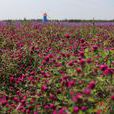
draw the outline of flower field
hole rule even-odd
[[[114,114],[114,23],[98,23],[95,25],[88,23],[84,24],[56,23],[42,24],[44,23],[29,21],[31,22],[18,22],[6,23],[0,22],[0,114]]]

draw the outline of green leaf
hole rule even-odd
[[[64,95],[63,97],[61,94],[57,96],[59,100],[63,100],[64,99]]]
[[[103,82],[104,81],[102,77],[97,77],[98,81]]]
[[[82,112],[80,109],[79,114],[84,114],[83,111]]]
[[[90,102],[95,102],[95,99],[91,97],[89,99]]]
[[[76,73],[75,72],[75,70],[73,69],[69,69],[67,70],[68,74]]]
[[[89,49],[87,47],[85,50],[85,53],[88,53],[89,51]]]

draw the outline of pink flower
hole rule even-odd
[[[86,111],[88,109],[87,106],[82,106],[81,109],[82,111]]]
[[[76,69],[77,73],[78,73],[82,72],[81,68],[78,68]]]
[[[85,52],[81,51],[79,52],[81,57],[84,57],[84,53]]]
[[[30,113],[30,109],[27,109],[26,112],[29,113]]]
[[[81,99],[82,98],[82,94],[81,93],[77,93],[76,96],[77,99]]]
[[[62,63],[56,63],[56,65],[54,66],[58,67],[62,66]]]
[[[59,113],[55,110],[54,109],[53,114],[57,114]]]
[[[45,105],[44,108],[46,109],[50,109],[49,105]]]
[[[72,99],[73,102],[77,102],[78,100],[82,99],[82,94],[81,93],[77,93],[76,96],[73,96]]]
[[[85,59],[80,59],[79,61],[80,65],[84,65],[85,63]]]
[[[35,75],[35,71],[31,71],[30,74],[31,75]]]
[[[77,113],[79,112],[79,107],[75,106],[73,109],[74,112]]]
[[[47,62],[49,61],[49,56],[47,56],[43,59]]]
[[[95,81],[91,81],[88,85],[89,90],[90,89],[93,89],[95,87],[96,83]]]
[[[56,100],[56,98],[54,94],[50,94],[50,99],[55,100]]]
[[[80,41],[82,43],[84,43],[85,42],[84,38],[81,38]]]
[[[112,95],[111,98],[114,102],[114,95]]]
[[[13,99],[15,102],[19,102],[19,99],[16,97],[13,98]]]
[[[83,90],[83,93],[87,95],[90,95],[91,94],[91,90],[87,88]]]
[[[53,54],[49,54],[48,56],[49,58],[53,58]]]
[[[45,77],[49,77],[50,76],[47,72],[42,75]]]
[[[75,81],[73,80],[69,81],[66,83],[67,88],[68,87],[69,88],[75,85]]]
[[[33,76],[29,76],[28,79],[30,81],[34,80],[33,79]]]
[[[34,112],[34,114],[38,114],[38,112]]]
[[[49,106],[51,109],[55,109],[56,108],[54,104],[51,103]]]
[[[46,91],[48,89],[46,85],[43,85],[41,88],[42,91]]]
[[[0,98],[0,104],[6,104],[7,103],[6,96],[4,96]]]
[[[88,65],[89,64],[92,62],[91,58],[88,58],[87,61]]]
[[[70,36],[68,33],[66,34],[65,35],[66,38],[70,38]]]
[[[73,66],[74,61],[72,59],[68,64],[69,66]]]
[[[65,112],[65,108],[63,108],[58,111],[60,112],[56,114],[68,114]]]
[[[12,77],[14,76],[10,77],[10,83],[14,82],[14,77]]]
[[[113,74],[114,70],[114,69],[108,68],[107,69],[103,71],[104,76],[105,75],[109,75]]]
[[[94,45],[93,48],[94,51],[98,50],[98,46],[96,45]]]
[[[100,70],[104,71],[105,70],[109,67],[108,66],[104,64],[100,65]]]

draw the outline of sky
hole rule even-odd
[[[41,19],[44,12],[47,12],[49,20],[50,19],[92,19],[93,17],[96,19],[114,19],[114,0],[0,0],[0,20],[9,19],[25,19],[23,18],[30,19]]]

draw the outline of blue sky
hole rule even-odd
[[[23,19],[24,17],[28,19],[33,19],[42,18],[42,14],[45,12],[47,12],[50,19],[92,19],[94,16],[96,20],[97,19],[114,19],[114,0],[0,0],[0,20],[5,19]]]

